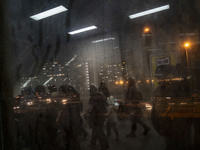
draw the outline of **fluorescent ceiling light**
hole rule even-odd
[[[23,84],[22,88],[24,88],[31,82],[32,78],[30,78]]]
[[[128,17],[131,19],[137,18],[143,16],[147,15],[161,11],[169,9],[171,7],[169,5],[165,5],[160,7],[159,7],[145,11],[131,15]]]
[[[87,31],[92,30],[98,28],[95,26],[92,26],[88,27],[77,30],[69,32],[67,33],[71,35],[72,35],[76,34]]]
[[[69,66],[72,61],[74,61],[77,56],[76,54],[72,59],[65,64],[65,66]]]
[[[62,12],[67,11],[67,10],[64,6],[60,5],[62,6],[59,6],[55,8],[48,10],[38,14],[31,16],[29,17],[32,18],[34,20],[38,21],[39,20],[52,16]]]
[[[92,41],[92,43],[97,43],[110,40],[114,40],[116,38],[111,37],[110,38],[100,39],[101,40]]]
[[[53,78],[54,77],[50,77],[43,85],[45,85],[50,82]]]

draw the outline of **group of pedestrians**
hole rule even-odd
[[[119,134],[117,126],[117,111],[115,105],[114,98],[110,95],[109,91],[104,82],[101,82],[99,89],[95,85],[91,85],[90,88],[90,92],[89,107],[88,112],[90,115],[90,126],[92,129],[92,137],[90,143],[90,147],[95,149],[97,140],[98,140],[101,146],[101,149],[104,150],[109,149],[109,145],[107,140],[110,136],[112,130],[114,131],[116,140],[119,140]],[[128,81],[128,88],[126,93],[125,100],[126,112],[130,115],[131,127],[131,132],[126,136],[129,137],[136,137],[136,134],[137,124],[141,125],[144,129],[143,135],[144,134],[145,135],[149,132],[150,128],[141,120],[142,116],[142,111],[140,106],[140,102],[143,98],[141,92],[138,91],[135,84],[134,80],[130,78]],[[107,118],[106,124],[107,128],[107,134],[105,134],[103,129],[104,125],[104,123]]]
[[[101,82],[99,89],[95,84],[90,85],[90,89],[89,91],[90,95],[87,112],[86,111],[87,117],[87,122],[89,126],[92,131],[92,134],[89,145],[90,148],[95,149],[97,145],[97,141],[99,142],[102,150],[106,150],[110,148],[109,147],[108,138],[110,137],[112,129],[115,134],[115,139],[119,141],[119,132],[117,126],[117,109],[115,105],[114,97],[110,95],[109,89],[106,86],[104,82]],[[57,119],[58,129],[58,136],[60,141],[66,141],[60,143],[61,149],[71,149],[78,150],[80,149],[80,145],[78,137],[82,136],[85,137],[89,134],[83,127],[83,120],[80,115],[82,108],[80,105],[80,95],[72,86],[66,86],[61,88],[67,99],[71,99],[74,103],[68,103],[59,113]],[[144,129],[143,135],[146,135],[150,129],[141,119],[142,115],[142,111],[139,105],[141,99],[142,101],[142,94],[138,91],[136,87],[133,79],[129,79],[128,83],[128,87],[125,98],[125,104],[127,112],[130,116],[131,126],[131,132],[126,137],[136,137],[135,133],[137,128],[137,124],[141,125]],[[104,131],[104,125],[106,125],[106,130],[106,134]]]

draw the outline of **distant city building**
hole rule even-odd
[[[116,96],[119,97],[123,97],[123,92],[126,82],[123,76],[126,71],[126,67],[122,64],[121,63],[118,63],[114,64],[107,64],[101,65],[99,75],[99,79],[100,83],[101,81],[105,82],[110,91],[111,94]]]
[[[20,87],[18,87],[22,90],[28,87],[32,87],[33,89],[38,85],[44,85],[46,88],[51,85],[55,85],[58,89],[61,85],[70,85],[77,89],[77,90],[83,94],[87,93],[90,84],[89,69],[88,61],[84,61],[82,62],[77,60],[72,62],[71,62],[66,65],[61,64],[57,61],[49,62],[44,64],[40,72],[41,73],[34,77],[22,77],[20,81]],[[67,64],[66,62],[63,64]]]
[[[123,69],[121,64],[103,64],[105,65],[101,65],[99,75],[100,81],[103,81],[107,83],[114,83],[118,80],[122,78],[122,71]]]
[[[63,84],[67,84],[72,86],[77,89],[77,90],[83,94],[87,93],[88,91],[88,89],[90,84],[89,71],[88,64],[87,60],[86,62],[80,62],[76,61],[78,62],[74,62],[72,65],[68,66],[65,67],[65,77],[63,81]]]

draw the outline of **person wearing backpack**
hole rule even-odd
[[[150,129],[141,119],[143,115],[142,112],[140,102],[141,101],[143,100],[143,96],[142,96],[141,92],[138,91],[134,81],[133,79],[129,78],[128,83],[128,88],[125,97],[127,111],[130,116],[131,124],[131,132],[126,136],[129,137],[136,137],[137,124],[141,125],[144,129],[143,135],[146,135],[149,131]]]

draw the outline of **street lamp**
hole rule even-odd
[[[188,70],[189,68],[189,63],[188,50],[189,49],[191,45],[190,42],[185,42],[184,45],[186,54],[187,66]]]
[[[143,78],[144,82],[146,80],[146,81],[145,86],[149,89],[147,90],[152,91],[152,93],[151,93],[153,96],[153,88],[153,84],[149,84],[152,83],[151,80],[152,79],[150,67],[150,59],[151,51],[149,50],[152,46],[152,26],[147,25],[145,26],[144,26],[142,35],[143,37],[142,48],[143,64]],[[145,79],[149,79],[147,80]]]
[[[144,29],[144,33],[149,33],[150,32],[150,28],[149,27],[145,27]]]

